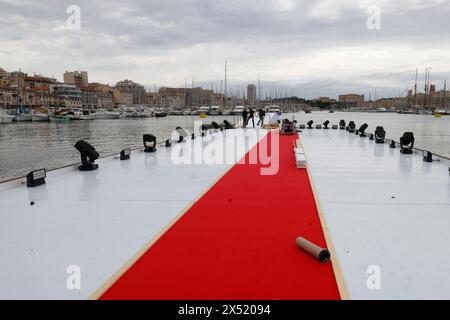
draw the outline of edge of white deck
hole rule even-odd
[[[249,130],[250,135],[247,147],[233,145],[236,151],[236,160],[230,164],[200,165],[177,165],[171,161],[171,149],[159,148],[156,153],[133,152],[130,161],[124,161],[111,157],[98,160],[99,170],[92,172],[78,172],[76,165],[48,173],[46,185],[28,189],[19,179],[0,185],[0,259],[2,266],[0,277],[0,299],[87,299],[116,274],[153,243],[166,230],[205,192],[267,134],[267,130]],[[66,285],[70,275],[65,272],[70,265],[80,266],[81,270],[81,290],[69,290]],[[210,141],[198,138],[183,143],[183,148],[197,144],[210,145]],[[231,130],[213,134],[218,139],[235,133]],[[225,143],[226,148],[230,147],[227,139]]]
[[[406,155],[400,154],[399,149],[390,149],[388,144],[377,144],[373,141],[339,130],[303,130],[300,136],[307,160],[311,179],[316,188],[317,196],[332,238],[349,292],[351,299],[450,299],[450,278],[445,275],[450,267],[450,258],[446,254],[450,236],[448,229],[450,225],[450,182],[449,163],[445,161],[429,163],[423,162],[421,154]],[[373,289],[373,283],[380,270],[381,290]]]

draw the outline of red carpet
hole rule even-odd
[[[194,300],[203,299],[248,300],[259,299],[263,300],[282,299],[292,300],[301,299],[340,299],[339,293],[331,263],[322,264],[297,248],[295,240],[300,235],[322,246],[326,246],[307,172],[295,168],[292,140],[293,136],[280,136],[280,170],[276,176],[260,176],[260,165],[236,165],[210,190],[103,295],[101,299],[179,299]],[[270,134],[265,139],[271,140]]]

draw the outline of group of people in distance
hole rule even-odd
[[[248,125],[251,119],[253,127],[254,129],[255,127],[255,112],[251,107],[248,111],[245,107],[242,113],[243,121],[243,128],[247,128]],[[265,110],[259,108],[258,112],[258,116],[259,120],[256,125],[262,127],[264,126],[264,119],[266,114]]]

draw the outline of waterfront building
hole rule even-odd
[[[14,105],[16,104],[16,90],[10,89],[12,88],[0,87],[0,108],[9,108]]]
[[[146,92],[145,88],[141,85],[130,80],[122,80],[124,81],[120,81],[116,84],[116,88],[122,92],[127,92],[132,94],[133,98],[133,104],[139,105],[140,104],[144,104],[145,102],[145,96]]]
[[[0,68],[0,79],[9,78],[10,76],[10,74],[6,71],[4,69]]]
[[[433,84],[430,88],[430,92],[426,94],[422,92],[418,92],[415,96],[412,90],[408,91],[407,104],[411,106],[415,104],[416,106],[421,107],[427,109],[446,108],[450,107],[450,90],[442,90],[436,91],[436,88]]]
[[[252,84],[249,84],[247,87],[247,102],[248,104],[253,106],[256,105],[256,101],[257,91],[256,85]]]
[[[88,72],[86,71],[66,71],[63,76],[64,78],[64,83],[78,86],[79,88],[81,87],[88,86]]]
[[[123,105],[128,106],[133,104],[133,94],[129,92],[117,89],[114,89],[113,92],[114,101],[116,105]]]
[[[81,86],[80,88],[81,92],[81,96],[82,106],[84,108],[90,109],[97,108],[98,106],[98,96],[97,91],[93,88],[89,86]]]
[[[77,86],[69,84],[58,83],[50,85],[50,93],[55,94],[58,98],[58,106],[68,108],[82,108],[81,91]]]
[[[336,104],[339,102],[335,99],[333,99],[329,97],[320,97],[317,99],[320,103],[325,104]]]
[[[364,105],[365,100],[364,95],[354,94],[345,94],[339,96],[339,103],[344,104],[345,106],[350,108],[361,107]]]
[[[96,91],[97,95],[97,104],[98,108],[111,108],[117,105],[114,99],[114,88],[108,84],[96,83],[90,83],[89,86],[92,89]]]
[[[163,87],[158,90],[157,99],[159,105],[163,107],[179,107],[186,106],[191,107],[203,105],[212,105],[217,104],[214,91],[201,88],[202,87],[188,88],[175,88]]]
[[[151,92],[147,92],[145,98],[145,104],[146,104],[152,107],[159,107],[159,98],[158,93]]]

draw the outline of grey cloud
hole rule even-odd
[[[0,0],[0,39],[2,46],[0,53],[0,66],[7,69],[22,67],[36,72],[60,75],[64,70],[73,68],[90,70],[91,79],[113,83],[123,77],[131,78],[146,84],[174,85],[192,77],[202,80],[217,79],[221,76],[223,60],[228,58],[234,67],[230,75],[244,81],[252,81],[258,72],[266,73],[281,85],[294,86],[297,82],[307,95],[332,95],[348,86],[348,90],[368,90],[378,86],[380,90],[397,90],[406,74],[427,63],[438,66],[443,77],[447,77],[450,70],[448,63],[439,53],[449,49],[450,38],[449,1],[349,1],[294,1],[296,6],[284,5],[276,0],[217,1],[193,0],[144,1],[140,0],[122,2],[114,1],[26,1]],[[82,31],[74,32],[64,29],[67,5],[78,4],[82,11]],[[366,28],[366,6],[371,3],[378,3],[382,10],[382,31],[371,31]],[[326,51],[328,71],[319,73],[314,71],[309,62]],[[379,52],[385,63],[368,59],[365,65],[353,63],[364,51]],[[385,87],[382,80],[373,74],[385,74],[396,87]],[[342,60],[342,50],[348,54],[348,59]],[[295,64],[295,72],[285,65]],[[411,50],[419,51],[416,60]],[[14,58],[4,52],[15,52]],[[398,57],[404,54],[407,62]],[[348,69],[343,75],[342,68]]]

